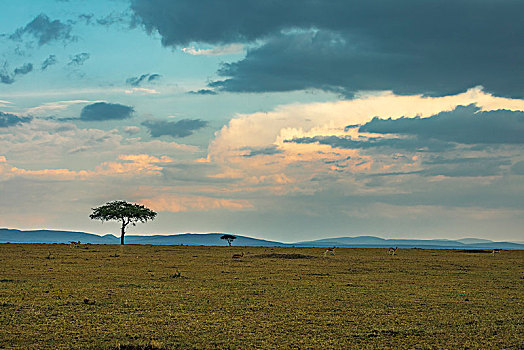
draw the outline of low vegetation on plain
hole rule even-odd
[[[505,349],[524,349],[524,251],[503,251],[498,254],[487,254],[481,251],[398,249],[393,256],[387,249],[336,249],[336,254],[325,254],[326,248],[290,248],[117,245],[0,244],[0,348],[52,349],[170,349],[174,348],[219,349],[253,348],[338,349],[344,348]]]

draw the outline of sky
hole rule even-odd
[[[142,204],[158,212],[157,220],[128,229],[131,235],[224,232],[286,242],[332,237],[370,235],[386,238],[453,239],[468,237],[524,242],[524,21],[524,2],[513,0],[429,0],[291,0],[269,1],[241,0],[3,0],[0,18],[0,227],[24,229],[53,229],[118,234],[118,223],[89,220],[91,209],[117,199]]]

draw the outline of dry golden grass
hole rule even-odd
[[[496,255],[445,250],[399,250],[396,256],[390,256],[385,249],[337,249],[336,256],[323,257],[324,250],[319,248],[267,248],[164,246],[123,246],[83,245],[73,248],[66,245],[0,244],[0,348],[95,348],[150,349],[167,348],[289,348],[304,349],[347,348],[524,349],[524,251],[505,251]],[[242,259],[232,259],[232,254],[245,252]]]

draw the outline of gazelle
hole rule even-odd
[[[234,259],[239,259],[243,257],[244,257],[244,252],[240,253],[242,254],[235,254],[231,257]]]
[[[79,242],[81,241],[76,242],[74,241],[70,241],[70,247],[79,247],[81,243]]]
[[[503,250],[501,249],[493,249],[492,251],[492,255],[496,255],[494,254],[499,253]]]
[[[388,254],[391,255],[396,255],[396,251],[398,250],[398,247],[392,248],[391,246],[388,251]]]
[[[326,257],[328,253],[332,253],[332,255],[335,255],[335,251],[336,247],[331,247],[333,248],[326,248],[325,252],[324,253],[324,257]]]

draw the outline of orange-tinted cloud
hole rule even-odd
[[[8,165],[7,160],[4,156],[0,156],[0,163],[3,164],[0,168],[0,174],[7,176],[21,176],[44,177],[63,180],[82,179],[90,178],[102,175],[105,176],[147,176],[158,175],[163,168],[160,164],[172,162],[172,159],[166,156],[157,157],[144,154],[132,154],[128,155],[119,155],[117,161],[105,162],[95,168],[95,170],[81,170],[77,171],[68,169],[45,169],[33,170],[20,168]]]
[[[158,195],[153,197],[140,200],[140,203],[154,210],[164,212],[176,212],[199,211],[204,211],[221,209],[232,210],[241,210],[253,208],[253,206],[248,200],[231,199],[217,198],[201,196],[181,196],[169,194],[165,195]]]
[[[141,175],[158,175],[163,168],[159,165],[162,163],[167,163],[172,162],[172,159],[166,156],[158,157],[152,156],[145,154],[140,154],[138,155],[120,155],[117,162],[105,162],[96,168],[96,172],[97,174],[113,176],[114,175],[124,175],[128,176]]]

